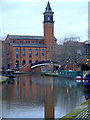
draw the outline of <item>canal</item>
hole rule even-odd
[[[75,81],[77,80],[71,79],[66,79],[58,77],[51,77],[36,75],[30,76],[32,75],[18,75],[14,80],[12,79],[7,83],[5,83],[2,87],[2,97],[3,101],[2,108],[2,117],[5,118],[60,118],[73,110],[73,109],[78,107],[81,103],[85,101],[84,89],[83,88],[82,83],[78,82]]]

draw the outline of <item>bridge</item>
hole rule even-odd
[[[51,61],[47,60],[49,61],[38,61],[30,64],[26,64],[20,67],[20,71],[29,72],[33,71],[31,70],[33,69],[37,71],[41,71],[41,66],[47,66],[51,65],[59,68],[61,65],[60,66],[59,62],[55,61]]]
[[[51,65],[57,66],[60,67],[59,63],[56,61],[38,61],[36,62],[31,64],[31,69],[42,66]]]

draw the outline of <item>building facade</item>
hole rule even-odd
[[[55,45],[57,44],[57,40],[54,36],[54,24],[53,17],[54,11],[53,13],[51,6],[50,8],[50,4],[48,1],[44,14],[43,12],[44,18],[43,26],[44,32],[44,36],[32,36],[16,35],[7,35],[6,39],[4,40],[7,42],[12,46],[11,49],[12,49],[11,56],[11,61],[12,61],[10,66],[11,66],[12,70],[14,68],[20,69],[19,68],[26,64],[30,64],[38,61],[51,60],[50,56],[50,52],[53,48],[54,50]]]

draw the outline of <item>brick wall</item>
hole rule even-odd
[[[46,60],[46,48],[37,48],[38,50],[38,56],[36,56],[36,48],[32,48],[31,47],[32,52],[32,56],[33,57],[29,58],[29,50],[30,48],[26,47],[13,47],[13,51],[12,49],[13,54],[12,59],[13,59],[12,62],[12,66],[14,67],[16,63],[16,60],[19,60],[19,67],[23,66],[22,65],[22,61],[25,60],[27,65],[29,62],[30,59],[32,62],[32,63],[36,61],[37,59],[39,61]],[[16,58],[16,49],[18,48],[19,54],[18,56],[20,57]],[[23,48],[25,48],[25,56],[23,56]],[[42,49],[44,49],[44,56],[42,56]]]
[[[24,66],[20,67],[20,71],[29,72],[31,72],[31,65],[29,64],[25,64]]]

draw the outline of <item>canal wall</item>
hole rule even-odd
[[[89,109],[90,99],[89,99],[83,103],[79,106],[77,107],[79,108],[77,108],[73,111],[69,113],[58,120],[66,120],[64,119],[69,120],[89,120],[89,114],[90,110]]]

